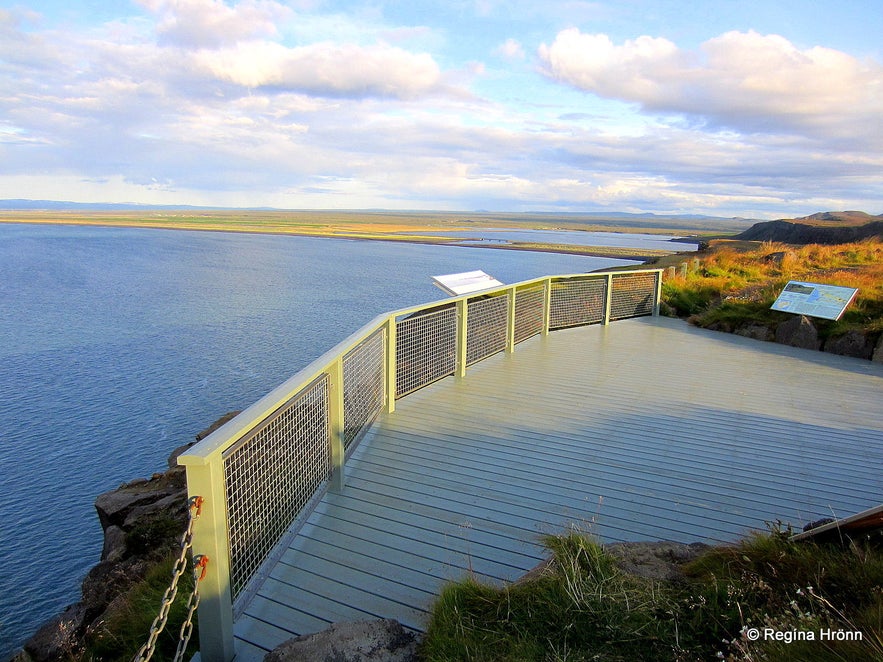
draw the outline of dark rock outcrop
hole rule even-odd
[[[835,354],[865,359],[871,359],[874,352],[874,344],[871,337],[859,331],[853,330],[837,337],[830,338],[825,342],[824,351]]]
[[[810,319],[805,316],[796,316],[786,321],[781,323],[776,327],[775,334],[775,341],[779,343],[796,347],[808,349],[819,350],[821,346],[818,336],[818,331]]]
[[[835,227],[814,225],[783,220],[777,220],[758,223],[732,238],[751,241],[770,241],[791,244],[824,244],[829,245],[849,243],[872,237],[883,238],[883,220],[875,220],[864,225]]]
[[[393,619],[379,619],[366,621],[336,623],[326,630],[313,634],[297,637],[284,643],[265,656],[265,662],[416,662],[420,636],[404,628],[399,622]]]

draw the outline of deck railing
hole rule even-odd
[[[658,313],[662,270],[639,270],[555,276],[516,283],[380,315],[179,457],[179,463],[186,467],[189,496],[203,496],[202,514],[193,527],[193,553],[209,557],[207,572],[200,584],[199,624],[201,659],[230,661],[234,656],[233,609],[244,608],[253,587],[286,541],[306,518],[327,488],[344,489],[346,458],[380,412],[393,412],[396,400],[449,375],[464,376],[469,365],[502,351],[513,352],[517,343],[551,330]]]

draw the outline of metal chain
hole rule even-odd
[[[157,639],[159,635],[165,627],[171,606],[177,596],[179,580],[186,570],[187,564],[187,551],[192,548],[192,542],[193,524],[200,514],[203,498],[195,495],[188,500],[188,520],[186,529],[180,540],[180,552],[173,569],[171,584],[164,594],[159,613],[152,623],[148,639],[135,656],[132,662],[146,662],[151,659],[154,652]],[[197,596],[196,601],[198,605],[198,582],[205,573],[206,557],[199,557],[202,574],[197,580],[196,573],[196,568],[194,564],[194,592]],[[192,631],[192,617],[195,607],[192,594],[188,605],[189,609],[187,618],[182,629],[189,623],[187,639]],[[179,641],[179,652],[183,655],[183,651]]]
[[[174,662],[180,662],[183,658],[193,631],[193,617],[196,611],[200,601],[199,588],[199,582],[204,578],[208,561],[207,557],[203,555],[198,555],[193,558],[193,590],[189,598],[187,606],[187,614],[181,626],[178,645],[174,659]]]

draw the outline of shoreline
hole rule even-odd
[[[467,235],[476,228],[445,228],[454,231],[463,230],[465,237],[440,237],[420,234],[432,230],[436,226],[370,224],[364,229],[358,228],[359,223],[354,223],[345,228],[336,225],[310,224],[316,229],[306,229],[299,223],[288,227],[269,223],[217,222],[200,223],[167,217],[165,223],[139,217],[130,219],[118,218],[48,217],[42,213],[36,218],[30,218],[17,212],[9,215],[0,213],[0,224],[59,225],[89,227],[111,227],[139,229],[181,230],[205,232],[221,232],[374,241],[381,241],[467,248],[514,250],[553,253],[635,261],[641,263],[689,251],[637,248],[564,244],[547,244],[539,242],[512,242],[504,244],[469,244],[464,242],[473,241]],[[630,234],[646,234],[642,232],[629,232],[619,227],[613,227],[608,230],[591,230],[603,232]],[[685,243],[684,239],[672,239],[672,244]],[[533,230],[538,228],[530,227],[517,229]]]

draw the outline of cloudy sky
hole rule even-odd
[[[883,15],[879,0],[600,0],[596,1],[476,0],[50,0],[0,5],[0,198],[295,208],[677,212],[775,219],[826,210],[856,209],[883,213]]]

